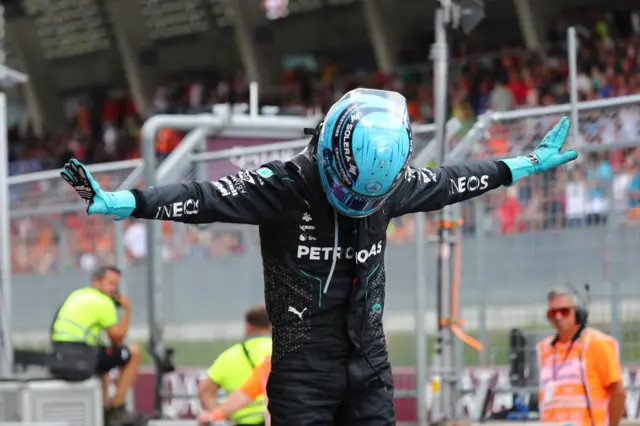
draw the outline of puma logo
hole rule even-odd
[[[304,309],[300,312],[295,308],[291,306],[288,307],[288,312],[294,313],[296,315],[301,319],[299,320],[303,320],[303,315],[307,308]]]

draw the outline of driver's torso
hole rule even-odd
[[[365,219],[356,220],[335,215],[328,205],[326,211],[312,211],[303,198],[292,196],[290,211],[281,225],[260,227],[260,234],[265,282],[265,300],[273,326],[273,365],[306,362],[312,356],[316,364],[325,362],[335,365],[335,361],[345,361],[352,357],[358,344],[370,356],[381,356],[386,360],[381,319],[384,305],[384,255],[388,220],[383,210]],[[336,242],[336,219],[338,237]],[[363,236],[362,229],[367,229]]]

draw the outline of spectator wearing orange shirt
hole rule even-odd
[[[501,234],[510,234],[522,231],[522,224],[520,219],[522,212],[522,207],[518,199],[517,187],[509,187],[502,203],[499,208],[498,212],[501,228]]]
[[[167,157],[171,152],[180,142],[180,138],[177,132],[172,129],[165,128],[160,130],[157,137],[156,144],[156,148],[159,155],[162,160]]]
[[[618,355],[618,343],[614,338],[594,329],[587,327],[588,312],[586,304],[575,289],[568,287],[551,290],[548,294],[548,307],[547,316],[557,333],[543,340],[537,346],[540,377],[540,389],[539,393],[540,415],[542,423],[571,422],[576,426],[618,426],[625,409],[626,392],[622,380],[622,373]]]

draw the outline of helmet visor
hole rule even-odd
[[[391,115],[398,116],[403,120],[408,111],[406,98],[398,92],[375,89],[360,88],[349,91],[341,97],[337,104],[350,100],[357,102],[367,98],[374,97],[379,98],[380,101],[384,101],[388,106],[388,111]]]
[[[353,212],[349,216],[355,217],[360,216],[365,216],[372,213],[380,208],[389,195],[388,193],[384,195],[376,197],[365,197],[355,193],[350,189],[343,185],[334,174],[325,169],[325,174],[329,181],[329,189],[331,193],[343,208],[346,211]]]

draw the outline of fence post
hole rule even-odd
[[[620,285],[619,287],[620,276],[619,272],[621,265],[620,259],[623,253],[620,253],[621,244],[615,244],[618,240],[616,233],[622,213],[620,207],[616,203],[613,184],[612,181],[608,191],[607,197],[609,205],[609,212],[605,228],[605,270],[603,275],[609,282],[611,306],[611,335],[617,339],[620,344],[622,344],[622,331],[620,305]]]
[[[476,284],[479,291],[478,318],[478,337],[484,348],[480,355],[480,364],[485,367],[488,363],[487,352],[490,349],[488,345],[487,326],[487,306],[484,275],[483,271],[485,267],[481,254],[483,251],[483,239],[485,231],[484,226],[485,217],[484,216],[484,202],[482,196],[473,200],[475,219],[475,230],[474,234],[471,238],[475,238],[476,263],[475,267],[476,277]]]
[[[71,269],[71,263],[69,241],[67,229],[65,228],[64,219],[54,220],[52,225],[53,225],[55,232],[59,237],[60,256],[59,271],[66,271]]]
[[[162,300],[161,257],[160,248],[163,244],[161,225],[159,221],[149,220],[147,224],[147,306],[150,348],[154,358],[163,357],[164,347],[160,328],[161,324]],[[161,127],[157,124],[160,116],[156,116],[145,122],[141,130],[141,144],[142,156],[145,165],[144,172],[144,182],[146,186],[151,187],[156,186],[157,178],[156,164],[155,138]],[[159,397],[163,385],[162,374],[157,374],[155,388],[156,398],[154,406],[156,413],[162,413],[162,404]]]
[[[613,277],[610,284],[611,292],[611,334],[621,345],[622,341],[621,329],[620,300],[620,293],[618,281],[617,277]]]
[[[577,76],[577,39],[575,27],[570,27],[568,30],[568,41],[567,45],[570,76],[569,77],[570,98],[571,110],[571,127],[572,145],[575,146],[581,145],[579,129],[578,99]]]
[[[425,380],[427,376],[427,341],[425,321],[426,305],[427,296],[426,261],[425,220],[425,213],[419,212],[414,215],[415,226],[416,262],[415,324],[416,342],[416,416],[419,426],[423,426],[427,424],[427,416],[426,397]]]
[[[202,162],[197,162],[193,164],[194,170],[194,176],[196,181],[207,181],[207,170],[206,163]],[[207,152],[207,144],[208,132],[193,132],[193,131],[189,133],[197,133],[200,141],[197,145],[196,152]]]
[[[8,147],[6,121],[7,107],[5,94],[0,92],[0,205],[3,211],[0,215],[0,377],[11,377],[13,372],[13,359],[14,351],[12,343],[12,290],[11,265],[10,218],[8,172]]]
[[[122,271],[119,289],[123,294],[127,295],[127,285],[126,274],[124,273],[126,266],[126,260],[124,242],[124,221],[113,221],[114,229],[113,228],[114,235],[115,257],[115,266]]]
[[[113,221],[114,228],[113,230],[114,234],[115,256],[115,266],[122,271],[119,287],[119,291],[129,297],[131,297],[127,290],[127,275],[125,271],[126,269],[126,256],[124,242],[124,221]],[[128,409],[133,410],[134,408],[134,395],[132,390],[129,390],[126,396],[125,404]]]

